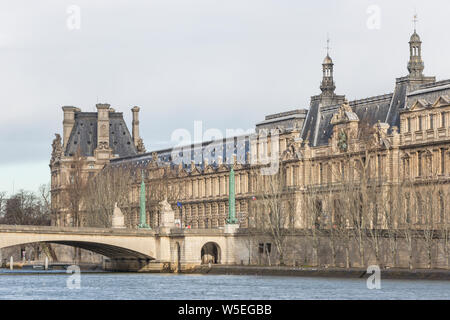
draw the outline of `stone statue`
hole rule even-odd
[[[159,203],[159,207],[161,216],[161,226],[170,228],[175,227],[175,221],[174,223],[175,215],[175,214],[171,206],[168,202],[167,199],[165,199]]]
[[[52,147],[51,162],[52,163],[61,159],[62,153],[62,145],[61,138],[60,134],[55,133],[55,138],[52,143]]]
[[[117,205],[117,201],[114,206],[114,209],[112,219],[112,228],[125,228],[124,217],[124,216],[121,210]]]
[[[138,153],[145,153],[146,151],[145,146],[143,142],[143,139],[141,138],[139,138],[137,144],[136,148]]]

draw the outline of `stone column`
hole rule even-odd
[[[97,120],[97,147],[95,151],[95,157],[98,159],[110,159],[112,155],[112,150],[110,149],[109,142],[110,123],[109,119],[110,105],[108,104],[97,104],[96,106],[98,111]]]
[[[75,122],[75,112],[78,109],[72,106],[63,106],[62,108],[64,116],[63,121],[63,149],[65,149],[72,130]]]
[[[133,142],[136,148],[138,145],[140,137],[139,130],[139,114],[140,108],[137,106],[136,106],[131,109],[132,113],[132,132]]]

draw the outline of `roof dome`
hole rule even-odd
[[[323,62],[323,64],[332,64],[333,62],[330,56],[329,57],[328,53]]]
[[[411,35],[410,42],[419,42],[421,41],[419,36],[416,32],[415,30],[414,33]]]

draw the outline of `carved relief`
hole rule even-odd
[[[105,141],[102,141],[98,143],[98,147],[96,147],[100,150],[108,150],[109,148],[109,143]]]
[[[348,138],[346,133],[343,130],[339,132],[338,137],[338,141],[337,145],[340,151],[342,152],[346,152],[348,149]]]
[[[137,152],[140,153],[145,153],[146,151],[145,146],[143,142],[143,139],[141,138],[139,138],[136,148]]]
[[[109,136],[108,135],[108,129],[106,124],[102,124],[100,128],[100,136],[105,137]]]

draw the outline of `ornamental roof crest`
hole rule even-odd
[[[357,115],[353,111],[347,100],[344,100],[343,104],[339,107],[338,111],[334,114],[330,122],[331,124],[346,123],[344,122],[355,121],[359,121],[359,119]]]

